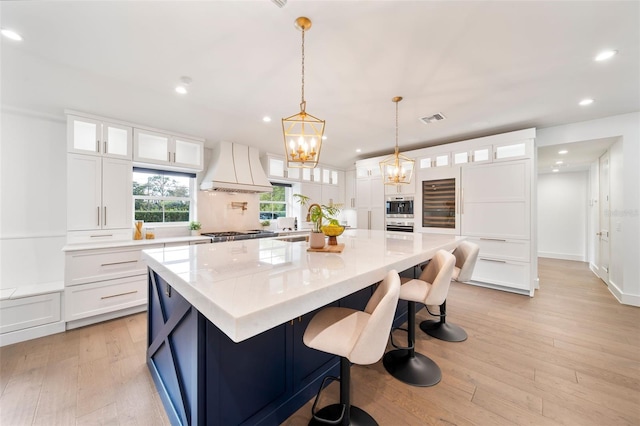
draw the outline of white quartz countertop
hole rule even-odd
[[[85,250],[111,248],[124,247],[142,247],[150,245],[159,244],[184,243],[187,244],[197,241],[211,241],[211,237],[203,236],[182,236],[180,237],[169,237],[153,239],[131,240],[122,240],[106,242],[104,241],[92,243],[68,244],[63,247],[62,251],[66,252],[69,251]]]
[[[337,241],[346,245],[342,253],[307,252],[308,242],[287,242],[270,238],[143,250],[143,254],[149,266],[201,313],[235,342],[242,341],[355,292],[383,279],[388,270],[395,269],[400,272],[431,258],[438,249],[453,250],[464,237],[449,235],[359,230],[347,230]]]

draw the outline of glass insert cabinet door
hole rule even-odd
[[[422,197],[423,201],[422,216],[422,226],[432,228],[454,229],[456,225],[456,207],[455,184],[455,178],[449,178],[447,179],[427,180],[422,182]]]

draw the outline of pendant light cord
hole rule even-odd
[[[300,107],[302,112],[304,112],[305,111],[306,103],[304,99],[304,85],[305,81],[304,76],[304,69],[305,59],[304,48],[305,34],[305,30],[303,29],[301,30],[302,34],[302,43],[301,50],[302,54],[301,79],[301,102]]]

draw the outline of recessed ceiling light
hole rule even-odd
[[[557,152],[559,153],[557,154],[559,154],[563,155],[568,153],[568,150],[561,150]]]
[[[578,105],[582,106],[586,106],[591,104],[595,101],[592,99],[584,99],[578,103],[580,104]]]
[[[617,54],[619,52],[616,50],[605,50],[607,51],[603,51],[597,55],[594,59],[596,61],[603,61],[611,58]]]
[[[360,153],[362,150],[359,148],[355,150],[357,152],[355,153]]]
[[[559,172],[559,169],[558,168],[554,168],[553,170],[552,168],[552,172]]]
[[[271,122],[271,118],[267,116],[264,116],[262,120],[264,121],[262,122]]]
[[[563,164],[563,161],[561,160],[555,162],[556,165],[560,165]]]
[[[175,91],[180,94],[186,94],[188,93],[186,87],[180,85],[175,88]]]
[[[15,41],[22,41],[23,39],[21,35],[14,31],[9,29],[2,29],[1,31],[2,35],[3,35],[8,38]]]

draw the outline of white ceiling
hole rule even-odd
[[[90,1],[4,1],[0,3],[0,25],[22,33],[23,42],[1,39],[1,100],[4,108],[32,109],[60,116],[65,107],[206,138],[209,143],[226,140],[257,146],[264,152],[282,152],[281,118],[297,113],[300,100],[300,33],[292,25],[297,16],[308,16],[314,25],[306,35],[306,111],[327,121],[321,161],[346,168],[356,159],[393,152],[395,128],[394,96],[404,96],[400,106],[400,148],[404,150],[531,127],[546,127],[640,110],[640,2],[592,1],[313,1],[291,0],[281,9],[268,0],[248,1]],[[175,94],[174,88],[184,74],[194,79],[186,96]],[[594,56],[603,49],[617,49],[620,53],[609,62],[593,62]],[[418,118],[442,112],[448,119],[428,126]],[[578,107],[577,102],[587,96],[597,100],[590,107]],[[266,114],[274,118],[270,124],[261,121]]]
[[[552,173],[554,169],[558,169],[558,172],[568,172],[588,170],[591,164],[606,152],[612,144],[616,142],[616,138],[604,138],[592,140],[541,147],[537,148],[537,163],[538,173]],[[567,151],[567,154],[560,154],[559,151]],[[559,160],[563,163],[558,164]]]

